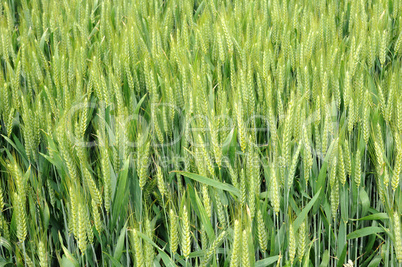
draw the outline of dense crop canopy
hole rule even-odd
[[[0,0],[0,265],[21,266],[327,266],[394,266],[402,264],[401,214],[402,198],[400,183],[402,163],[402,0],[318,0],[151,0]]]

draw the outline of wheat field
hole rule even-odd
[[[402,266],[402,242],[401,229],[402,197],[400,183],[402,159],[402,0],[151,0],[0,0],[0,266],[307,266]]]

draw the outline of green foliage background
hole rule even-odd
[[[313,266],[400,266],[402,259],[401,224],[402,198],[400,184],[402,161],[402,45],[402,0],[338,1],[286,0],[160,0],[146,1],[104,0],[0,0],[0,265],[35,266]]]

